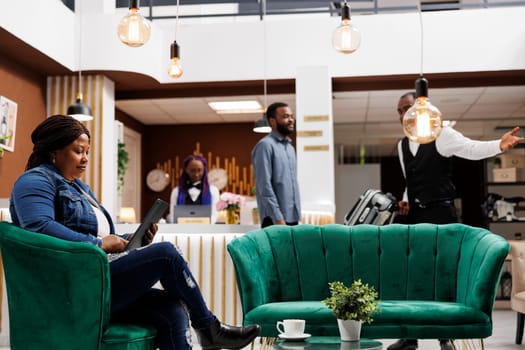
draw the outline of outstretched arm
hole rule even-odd
[[[515,128],[508,132],[503,135],[500,140],[500,148],[502,151],[506,151],[514,147],[520,142],[524,140],[523,136],[522,138],[514,135],[521,129],[519,127],[515,127]]]

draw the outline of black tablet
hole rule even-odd
[[[142,240],[152,223],[157,223],[168,208],[169,204],[165,201],[161,199],[157,199],[149,210],[144,219],[130,239],[128,243],[125,248],[126,251],[131,250],[138,248],[142,246]]]

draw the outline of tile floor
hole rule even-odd
[[[485,340],[485,348],[488,350],[525,350],[525,343],[521,345],[516,345],[514,342],[515,338],[516,316],[516,312],[509,310],[495,310],[494,315],[494,324],[493,335]],[[439,350],[439,343],[435,340],[423,340],[419,342],[419,349],[424,350],[432,350],[434,349]],[[382,341],[384,345],[384,349],[396,340],[386,339]],[[201,350],[195,338],[194,339],[194,350]],[[254,349],[259,350],[260,346],[257,341]],[[5,347],[0,347],[0,350],[8,350],[11,348]],[[249,345],[245,350],[250,349]]]

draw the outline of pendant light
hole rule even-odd
[[[76,102],[68,107],[67,114],[76,119],[80,121],[88,121],[93,119],[92,111],[87,105],[83,104],[82,81],[81,67],[82,47],[82,14],[79,10],[79,37],[78,44],[79,48],[78,71],[78,89],[76,97]]]
[[[266,113],[264,113],[255,123],[253,130],[254,132],[259,133],[269,133],[271,132],[271,128],[266,117]]]
[[[435,140],[440,134],[442,127],[442,115],[438,108],[431,103],[428,97],[428,81],[423,76],[423,30],[421,6],[418,1],[418,7],[420,26],[421,46],[420,77],[415,81],[416,96],[416,100],[412,107],[408,109],[403,118],[403,129],[405,134],[410,140],[422,144],[426,144]]]
[[[350,9],[348,5],[346,0],[345,0],[341,9],[342,14],[342,18],[340,26],[333,32],[332,39],[332,43],[334,48],[338,51],[345,54],[350,54],[354,52],[359,48],[361,40],[361,35],[358,29],[350,23]]]
[[[178,78],[182,76],[183,70],[179,63],[180,59],[180,49],[177,43],[176,39],[178,30],[179,20],[179,0],[177,0],[176,14],[175,33],[175,39],[170,48],[170,56],[171,62],[168,71],[169,76],[174,78]]]
[[[257,120],[255,122],[254,126],[253,131],[257,133],[271,133],[271,128],[268,121],[266,114],[267,102],[267,91],[266,68],[266,24],[265,20],[266,10],[266,4],[265,0],[262,8],[261,19],[263,22],[263,95],[263,104],[264,112],[262,116]]]
[[[149,40],[151,29],[150,23],[140,13],[139,4],[139,0],[129,0],[129,11],[127,15],[122,18],[118,26],[118,37],[123,43],[131,47],[139,47],[145,44]]]

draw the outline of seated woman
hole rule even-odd
[[[96,245],[109,254],[122,252],[127,242],[128,235],[121,236],[114,234],[114,226],[109,214],[100,204],[88,186],[80,180],[87,167],[90,144],[90,133],[83,124],[69,116],[57,115],[48,118],[35,128],[31,136],[34,147],[27,164],[26,171],[15,183],[11,197],[10,208],[13,223],[21,228],[71,241],[84,242]],[[174,245],[168,242],[150,244],[157,230],[157,225],[152,225],[143,241],[144,248],[133,250],[110,262],[111,284],[111,317],[131,322],[152,324],[158,330],[157,345],[160,350],[192,349],[189,322],[196,331],[202,349],[237,349],[248,345],[260,332],[260,326],[235,327],[222,324],[209,310],[198,286],[184,259]],[[159,280],[164,290],[152,288]]]
[[[173,189],[170,199],[170,213],[168,217],[168,221],[175,222],[173,210],[175,205],[211,205],[211,224],[215,223],[218,215],[216,205],[219,200],[219,191],[217,187],[209,184],[208,177],[208,171],[207,162],[204,157],[197,155],[189,155],[183,162],[183,172],[179,178],[178,186]]]

